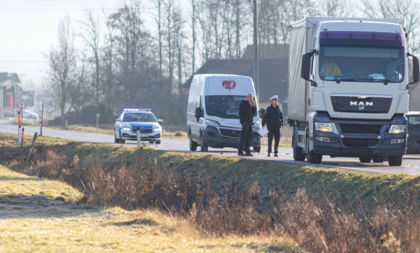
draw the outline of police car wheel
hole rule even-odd
[[[154,143],[154,140],[149,140],[149,143],[152,144]]]
[[[156,140],[156,142],[155,140],[156,144],[161,144],[161,140]]]
[[[116,133],[114,131],[114,142],[116,143],[120,143],[120,140],[116,137]]]

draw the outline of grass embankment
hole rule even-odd
[[[278,250],[290,248],[281,246],[290,244],[280,238],[261,236],[214,238],[204,237],[192,226],[186,221],[155,210],[127,211],[120,208],[103,208],[78,202],[84,195],[79,191],[62,182],[37,178],[11,171],[0,165],[0,252],[248,252]]]
[[[77,143],[68,143],[51,147],[40,147],[28,157],[28,161],[11,161],[8,165],[11,169],[38,176],[64,180],[82,191],[86,202],[108,207],[120,206],[129,210],[143,210],[152,208],[181,218],[196,227],[200,233],[208,235],[237,236],[290,237],[303,249],[312,252],[418,252],[420,248],[420,178],[403,175],[385,175],[377,176],[334,170],[284,164],[270,161],[247,160],[234,158],[164,152],[141,147],[134,149],[121,146],[98,145]]]
[[[113,129],[109,129],[109,126],[105,127],[98,127],[98,129],[95,129],[97,128],[93,126],[81,125],[71,125],[66,128],[64,128],[60,126],[46,126],[46,127],[55,129],[66,130],[81,132],[97,133],[104,134],[112,135],[114,134],[114,130]],[[167,139],[188,139],[187,133],[184,131],[168,131],[164,130],[162,136],[162,138]]]

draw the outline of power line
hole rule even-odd
[[[85,11],[89,10],[96,11],[104,11],[115,10],[119,10],[119,8],[107,9],[61,9],[63,8],[55,9],[49,9],[31,8],[0,8],[0,10],[15,10],[32,11],[68,11]]]
[[[36,63],[47,62],[49,61],[0,61],[0,63]]]

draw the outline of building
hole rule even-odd
[[[0,90],[0,106],[1,104],[0,111],[0,116],[12,116],[16,107],[16,104],[20,101],[17,101],[17,97],[19,97],[22,91],[22,89],[19,85],[21,82],[18,75],[16,73],[4,72],[0,72],[0,83],[2,88]]]

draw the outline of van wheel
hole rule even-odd
[[[254,152],[260,153],[261,149],[261,147],[258,147],[254,146],[253,149]]]
[[[389,158],[388,162],[390,166],[401,166],[402,164],[403,156],[389,156]]]
[[[190,136],[189,141],[190,151],[196,151],[197,149],[198,143],[193,141],[192,138],[191,133]]]
[[[307,161],[311,164],[321,164],[322,162],[322,155],[320,154],[314,153],[313,151],[309,151],[309,138],[307,138]]]
[[[208,146],[204,144],[204,141],[202,135],[200,138],[201,148],[201,152],[208,152]]]
[[[369,157],[359,157],[360,162],[363,163],[370,163],[371,162],[371,158]]]
[[[383,163],[384,161],[384,157],[377,157],[372,159],[374,163]]]

